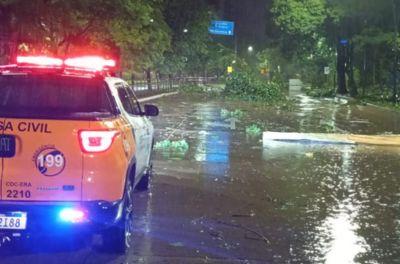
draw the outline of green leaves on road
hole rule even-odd
[[[187,140],[178,140],[176,141],[164,140],[156,143],[154,149],[157,150],[174,152],[185,153],[189,150],[189,144],[185,141]]]

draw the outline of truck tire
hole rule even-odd
[[[121,219],[114,226],[110,227],[102,232],[102,243],[100,249],[101,251],[105,252],[121,254],[125,254],[132,246],[133,242],[132,236],[133,230],[133,185],[130,179],[126,187],[125,194],[123,212]]]
[[[153,174],[153,164],[152,159],[153,153],[154,139],[153,141],[151,151],[152,151],[150,155],[149,163],[148,167],[140,180],[136,187],[136,190],[141,191],[146,191],[149,189],[150,181],[151,178]]]
[[[152,166],[150,166],[143,175],[136,187],[136,190],[141,191],[147,191],[149,188],[150,182],[150,178],[152,174]]]

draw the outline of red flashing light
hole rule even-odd
[[[71,67],[88,70],[100,71],[106,68],[111,68],[116,66],[116,62],[113,60],[105,59],[101,57],[95,56],[85,56],[83,57],[69,58],[64,61],[64,64],[69,67]]]
[[[107,59],[103,58],[99,56],[85,56],[72,58],[68,58],[64,60],[58,58],[43,56],[17,56],[17,65],[41,66],[42,67],[62,67],[71,68],[76,70],[89,71],[101,71],[107,69],[112,68],[116,66],[115,60]]]
[[[61,67],[63,64],[63,60],[56,58],[44,56],[17,56],[17,64],[27,64],[41,66],[56,66]]]

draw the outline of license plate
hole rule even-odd
[[[15,137],[11,135],[0,135],[0,158],[11,158],[15,156],[16,142]]]
[[[12,213],[7,213],[1,214],[0,212],[0,230],[24,230],[26,229],[27,221],[27,214],[24,212],[10,212]]]

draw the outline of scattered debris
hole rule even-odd
[[[260,240],[264,242],[268,247],[271,243],[268,238],[267,238],[262,234],[254,230],[240,224],[230,223],[218,220],[217,223],[223,225],[238,228],[246,231],[245,238],[250,239],[254,239],[254,235],[258,237],[258,240]],[[248,235],[250,234],[253,234],[253,236]]]
[[[232,217],[236,217],[238,218],[245,217],[250,217],[248,218],[253,217],[256,215],[254,214],[256,213],[252,212],[249,214],[233,214]]]
[[[176,242],[174,243],[170,243],[171,246],[178,247],[182,247],[185,245],[181,242]]]
[[[246,133],[247,135],[255,137],[261,135],[262,133],[262,128],[260,128],[257,124],[253,124],[247,127],[246,128]]]
[[[221,118],[226,119],[234,118],[239,119],[243,118],[244,116],[244,112],[242,110],[238,109],[234,110],[235,111],[230,111],[226,109],[221,109]]]
[[[154,147],[156,151],[157,150],[168,151],[174,152],[185,153],[187,152],[189,148],[189,144],[185,141],[187,140],[172,141],[168,140],[162,140],[164,141],[157,142]]]
[[[345,134],[312,133],[298,133],[292,132],[288,133],[284,132],[264,132],[263,137],[263,143],[264,147],[270,147],[271,143],[276,142],[292,143],[313,144],[327,144],[350,145],[366,145],[389,146],[400,146],[400,135],[367,135]]]
[[[313,158],[314,156],[315,155],[311,152],[307,152],[306,154],[305,152],[305,156],[309,158]]]
[[[291,112],[295,111],[297,107],[296,104],[295,100],[291,99],[291,100],[284,101],[279,105],[279,109],[282,110],[286,111],[287,112]]]
[[[334,133],[336,132],[336,128],[335,123],[334,121],[328,121],[322,122],[321,120],[320,124],[320,128],[323,133]]]
[[[350,123],[355,124],[368,124],[372,123],[368,120],[364,120],[362,119],[360,120],[353,120],[349,121]]]
[[[223,240],[224,236],[223,238],[223,233],[221,231],[213,230],[215,229],[210,229],[208,232],[211,236],[217,239],[222,240]]]
[[[236,128],[236,122],[239,121],[237,118],[233,117],[229,119],[230,123],[230,128],[231,130],[235,130]]]

